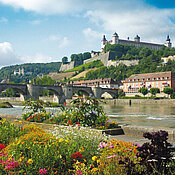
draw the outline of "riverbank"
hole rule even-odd
[[[144,138],[143,135],[143,133],[148,132],[152,132],[161,131],[159,130],[167,131],[169,135],[168,137],[168,141],[173,144],[175,144],[175,129],[166,128],[154,127],[137,126],[131,125],[127,125],[129,126],[121,126],[122,130],[123,130],[123,134],[116,135],[112,135],[111,134],[110,139],[117,139],[123,141],[135,143],[142,144],[149,141],[149,140]],[[21,126],[20,127],[29,123],[31,122],[23,121],[21,119],[20,123],[18,118],[18,121],[16,117],[17,116],[11,115],[0,114],[0,117],[16,124],[17,125]],[[48,130],[52,130],[56,127],[60,127],[59,126],[54,124],[38,123],[33,123],[37,126],[43,129]],[[100,130],[96,130],[99,132],[100,132]],[[88,127],[87,129],[89,129]]]

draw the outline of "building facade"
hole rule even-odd
[[[107,88],[118,89],[121,83],[119,80],[114,80],[111,78],[103,78],[101,79],[90,80],[86,80],[74,81],[73,84],[74,86],[78,86],[91,87],[96,87]]]
[[[128,39],[127,40],[119,39],[119,35],[115,32],[112,37],[112,40],[108,41],[107,40],[104,34],[103,37],[103,38],[101,42],[101,50],[103,51],[104,48],[106,44],[122,44],[133,45],[137,47],[147,47],[151,49],[156,49],[156,50],[161,48],[162,46],[166,46],[170,48],[172,47],[172,45],[169,35],[167,37],[165,44],[158,44],[152,43],[142,42],[141,43],[140,38],[137,34],[136,37],[135,36],[134,41],[130,40],[128,36]]]
[[[130,76],[130,77],[123,81],[123,88],[124,92],[129,93],[138,93],[138,90],[143,87],[145,87],[149,89],[154,88],[159,88],[161,92],[166,87],[168,87],[173,88],[175,92],[175,73],[169,72],[156,72],[158,73],[154,73],[136,74]]]

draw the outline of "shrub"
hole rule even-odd
[[[119,124],[114,121],[113,123],[108,121],[108,118],[104,112],[102,106],[99,105],[100,101],[99,100],[88,97],[84,98],[78,98],[76,99],[71,102],[73,106],[74,107],[68,108],[62,106],[61,110],[63,111],[57,115],[59,116],[51,118],[53,123],[54,123],[66,125],[72,125],[79,124],[82,126],[88,126],[94,128],[104,129],[115,128],[120,127],[117,125]]]
[[[23,128],[18,127],[8,121],[5,120],[7,119],[2,119],[4,120],[0,120],[0,143],[6,145],[7,145],[11,142],[17,137],[19,137],[25,133],[25,130],[24,132]]]

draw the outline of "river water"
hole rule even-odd
[[[131,125],[148,126],[159,127],[174,128],[175,130],[175,105],[162,105],[154,104],[150,105],[132,104],[134,105],[130,106],[127,104],[122,104],[118,105],[118,104],[113,105],[109,105],[105,104],[104,106],[103,104],[104,110],[110,118],[110,120],[115,120],[120,124],[127,124]],[[0,114],[8,114],[17,116],[21,116],[21,114],[25,111],[22,111],[23,107],[21,106],[14,106],[14,108],[7,108],[9,109],[0,108]],[[47,111],[55,113],[55,112],[60,109],[56,108],[51,109],[47,108]]]

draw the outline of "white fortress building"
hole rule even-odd
[[[103,51],[104,48],[106,44],[120,44],[135,45],[137,47],[147,47],[151,49],[156,49],[156,50],[161,48],[162,46],[166,46],[170,48],[172,47],[172,45],[169,35],[167,37],[165,44],[160,44],[152,43],[142,42],[141,43],[140,38],[137,34],[136,37],[135,36],[134,41],[130,40],[128,36],[128,39],[127,40],[119,39],[119,35],[115,32],[112,37],[112,40],[108,41],[107,40],[104,34],[103,37],[103,38],[101,42],[101,50]]]

